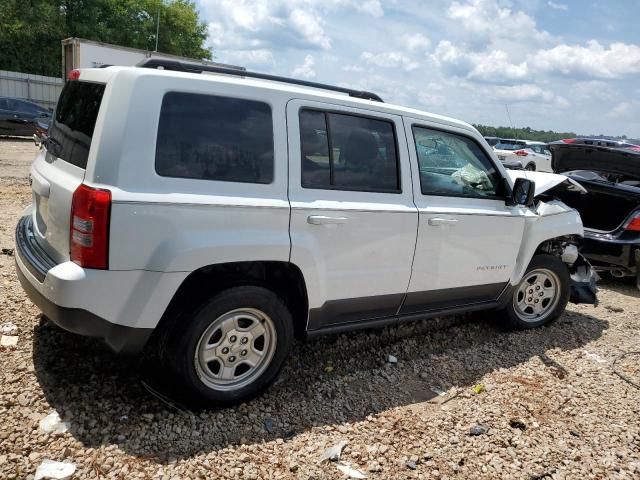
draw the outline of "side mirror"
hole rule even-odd
[[[518,205],[529,206],[533,205],[535,190],[535,182],[524,178],[517,178],[513,186],[511,198],[509,203],[512,205]]]

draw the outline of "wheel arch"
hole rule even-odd
[[[510,280],[510,285],[517,285],[522,278],[533,256],[538,253],[550,253],[545,250],[545,246],[570,237],[584,237],[583,225],[578,212],[565,206],[549,205],[541,202],[537,209],[539,214],[526,220],[523,239]],[[547,209],[553,209],[563,208],[563,211],[552,211],[545,215]]]
[[[155,330],[154,335],[155,339],[161,342],[160,348],[164,348],[166,340],[165,336],[176,328],[180,317],[191,310],[195,310],[203,301],[219,292],[228,288],[251,285],[264,287],[272,291],[282,298],[289,309],[294,320],[294,335],[299,338],[305,335],[308,316],[308,299],[305,279],[299,267],[293,263],[281,261],[245,261],[214,264],[204,266],[194,271],[185,278],[170,301]]]

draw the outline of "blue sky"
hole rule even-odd
[[[515,126],[578,132],[582,134],[626,135],[640,139],[640,1],[458,0],[403,1],[363,0],[196,0],[202,18],[209,26],[209,45],[218,61],[245,66],[249,69],[369,90],[379,93],[386,101],[455,117],[473,123],[507,126],[506,104]]]

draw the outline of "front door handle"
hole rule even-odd
[[[459,221],[455,219],[443,218],[433,217],[435,218],[429,218],[428,223],[429,225],[434,226],[449,225],[453,225],[455,224]]]
[[[347,223],[348,218],[344,217],[337,217],[317,215],[312,215],[307,217],[307,223],[314,225],[342,224]]]

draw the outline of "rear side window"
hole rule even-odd
[[[355,191],[400,193],[398,160],[394,127],[391,121],[359,116],[312,110],[301,110],[300,117],[302,172],[302,186],[306,188],[351,190]]]
[[[49,152],[65,161],[84,169],[87,164],[87,160],[95,125],[105,88],[104,84],[79,81],[70,81],[65,84],[58,101],[54,117],[49,129],[49,139],[46,145]]]
[[[161,109],[157,140],[155,164],[157,173],[162,176],[266,184],[272,182],[274,166],[273,126],[271,109],[268,104],[251,100],[178,92],[169,92],[164,96]]]

